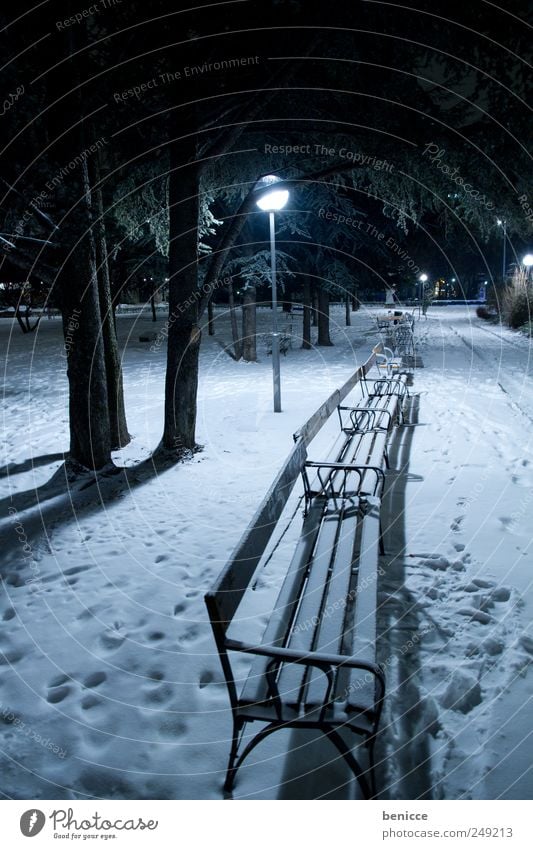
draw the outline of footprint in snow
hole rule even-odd
[[[533,655],[533,639],[527,635],[523,635],[520,639],[521,646],[525,649],[527,653]]]
[[[147,672],[147,677],[149,680],[158,682],[164,679],[164,672],[160,670],[151,670]]]
[[[69,576],[77,574],[86,571],[91,567],[87,565],[80,565],[82,566],[77,566],[69,568],[70,569],[63,570],[63,575]]]
[[[146,703],[161,704],[171,699],[174,694],[174,689],[170,684],[166,683],[150,689],[143,694],[143,699]]]
[[[214,676],[212,672],[208,670],[201,673],[199,681],[199,685],[200,689],[204,688],[208,685],[213,682]]]
[[[72,689],[68,686],[58,686],[60,687],[51,688],[48,693],[47,697],[47,701],[52,704],[61,703],[70,693]]]
[[[495,582],[483,579],[478,578],[474,578],[471,582],[481,589],[489,589],[495,586]]]
[[[499,517],[499,520],[503,527],[507,528],[514,523],[512,517],[502,516],[504,517]]]
[[[96,695],[91,693],[83,697],[81,701],[81,706],[83,710],[89,710],[103,703],[102,699]]]
[[[148,634],[148,640],[152,642],[157,642],[165,638],[165,633],[160,631],[153,631]]]
[[[487,625],[494,621],[492,616],[482,610],[471,607],[472,608],[462,608],[457,612],[461,615],[468,617],[472,621],[476,621],[483,625]]]
[[[497,602],[508,602],[510,598],[511,594],[511,590],[506,587],[497,587],[490,592],[490,597],[492,601]]]
[[[53,677],[50,681],[48,685],[47,685],[49,689],[59,687],[64,684],[72,680],[70,675],[65,674],[61,673]]]
[[[16,614],[14,609],[12,608],[7,608],[4,612],[2,618],[3,621],[8,621],[14,618]]]
[[[92,617],[95,617],[99,609],[99,606],[94,606],[92,607],[88,607],[83,610],[76,617],[77,620],[82,620],[88,619]]]
[[[459,531],[461,525],[464,520],[465,516],[466,515],[462,514],[454,519],[451,525],[450,524],[450,529],[455,532]]]
[[[178,637],[178,641],[181,643],[190,643],[197,640],[199,636],[200,631],[199,627],[195,626],[191,626]]]
[[[125,634],[117,630],[109,629],[102,634],[99,639],[102,646],[108,651],[115,651],[120,648],[120,647],[126,638]]]
[[[4,652],[0,650],[0,666],[5,665],[11,665],[17,662],[23,658],[23,653],[19,651],[15,650],[9,650]]]
[[[95,688],[101,685],[105,681],[107,680],[107,676],[105,672],[101,671],[96,672],[92,673],[85,678],[82,683],[85,688]]]
[[[174,738],[184,736],[187,732],[188,729],[186,724],[183,719],[178,716],[172,716],[169,718],[164,720],[159,727],[159,730],[162,735]]]

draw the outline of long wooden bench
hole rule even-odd
[[[376,618],[380,528],[379,517],[380,499],[366,496],[331,500],[324,497],[315,498],[304,520],[300,538],[260,645],[251,644],[228,636],[228,630],[249,585],[244,586],[236,562],[229,565],[206,598],[207,605],[229,686],[234,722],[233,739],[225,785],[226,792],[231,792],[237,770],[255,746],[276,730],[291,727],[320,729],[334,744],[357,778],[366,799],[376,793],[373,753],[385,690],[383,669],[376,663]],[[229,657],[231,651],[253,654],[254,659],[242,690],[238,694]],[[369,753],[369,768],[364,770],[339,732],[341,728],[363,736]],[[239,754],[239,745],[246,724],[256,721],[266,724]]]
[[[377,585],[381,547],[380,500],[386,462],[386,441],[394,424],[400,419],[402,402],[407,390],[403,377],[368,379],[368,374],[376,361],[376,349],[368,361],[324,403],[295,436],[294,448],[219,578],[205,598],[229,694],[233,720],[232,742],[224,788],[230,794],[238,769],[252,750],[268,735],[284,727],[320,729],[336,747],[356,777],[366,799],[376,794],[373,753],[385,691],[384,672],[376,660]],[[306,504],[300,536],[261,641],[246,639],[239,617],[239,608],[245,613],[256,571],[289,495],[299,475],[303,475]],[[307,445],[337,408],[341,427],[340,448],[336,446],[333,461],[314,462],[307,459]],[[368,751],[368,768],[363,769],[339,729],[345,729],[361,736]],[[241,688],[234,670],[235,652],[253,656],[250,668]],[[342,401],[358,382],[362,384],[365,395],[356,407],[342,407]],[[261,722],[262,728],[243,746],[246,725]],[[318,483],[315,487],[309,480],[309,470],[314,469]]]

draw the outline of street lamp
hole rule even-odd
[[[279,337],[277,321],[277,295],[275,241],[275,212],[284,208],[289,198],[289,191],[278,184],[282,183],[280,178],[274,175],[263,176],[257,183],[255,189],[258,194],[257,205],[261,210],[269,212],[271,259],[272,314],[272,352],[274,412],[281,412],[280,369],[280,358]]]
[[[418,314],[418,318],[420,318],[423,289],[424,282],[427,282],[428,278],[427,274],[424,273],[419,276],[419,301]]]
[[[506,250],[507,234],[506,219],[498,219],[497,224],[503,228],[503,244],[502,267],[502,277],[503,283],[505,283],[506,273]]]

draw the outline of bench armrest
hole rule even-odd
[[[374,430],[383,430],[383,428],[375,425],[376,414],[382,414],[387,415],[388,419],[387,431],[391,429],[392,421],[392,416],[391,411],[385,408],[367,407],[352,407],[339,405],[337,409],[339,417],[341,429],[345,432],[368,432]],[[351,427],[344,426],[342,419],[342,411],[349,412],[349,418],[352,424]],[[368,420],[368,427],[365,427],[365,419]],[[362,415],[356,417],[357,412]],[[354,421],[357,417],[358,422]]]
[[[295,663],[319,668],[326,676],[328,682],[320,712],[319,721],[324,721],[326,711],[330,702],[334,684],[334,668],[342,667],[365,670],[374,676],[377,688],[377,693],[375,707],[377,717],[380,714],[385,693],[385,678],[383,668],[380,664],[365,661],[353,656],[316,652],[304,654],[296,650],[269,645],[250,645],[236,640],[226,640],[226,648],[231,651],[237,651],[272,658],[266,669],[266,676],[269,694],[273,701],[279,720],[282,721],[282,704],[276,679],[281,663]]]
[[[375,472],[378,478],[381,478],[384,483],[385,478],[385,474],[382,468],[378,466],[366,464],[335,462],[306,461],[303,468],[310,468],[327,469],[343,471],[354,471],[363,472],[369,470]]]
[[[340,490],[332,492],[331,485],[332,474],[328,474],[325,480],[321,477],[320,470],[330,470],[330,472],[344,472],[344,482],[342,486],[345,486],[347,478],[348,472],[356,472],[359,476],[359,486],[363,481],[365,472],[370,471],[376,475],[374,491],[371,495],[376,495],[380,482],[383,487],[385,484],[385,473],[381,467],[369,464],[334,462],[306,461],[302,469],[302,475],[304,486],[304,490],[306,501],[306,511],[311,499],[317,496],[322,496],[327,499],[329,497],[334,499],[343,497]],[[314,468],[318,470],[317,477],[320,489],[312,488],[307,469]]]
[[[292,662],[310,666],[329,666],[333,667],[344,666],[348,668],[358,668],[368,671],[384,684],[385,680],[383,670],[380,664],[362,660],[354,656],[311,651],[303,654],[298,650],[270,645],[255,645],[228,639],[225,644],[228,651],[236,651],[268,657],[285,662]]]

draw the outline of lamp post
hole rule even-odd
[[[502,281],[505,285],[506,271],[506,248],[507,236],[506,219],[498,219],[497,224],[503,228],[503,243],[502,266]]]
[[[419,276],[419,300],[418,317],[420,320],[421,306],[423,291],[424,283],[427,282],[428,278],[427,274],[424,273]]]
[[[289,198],[289,191],[280,186],[281,179],[274,175],[267,175],[257,182],[255,189],[258,193],[257,206],[263,211],[268,211],[270,228],[271,268],[272,307],[272,351],[274,412],[281,412],[280,361],[279,337],[277,319],[277,293],[276,270],[275,239],[275,212],[284,208]]]

